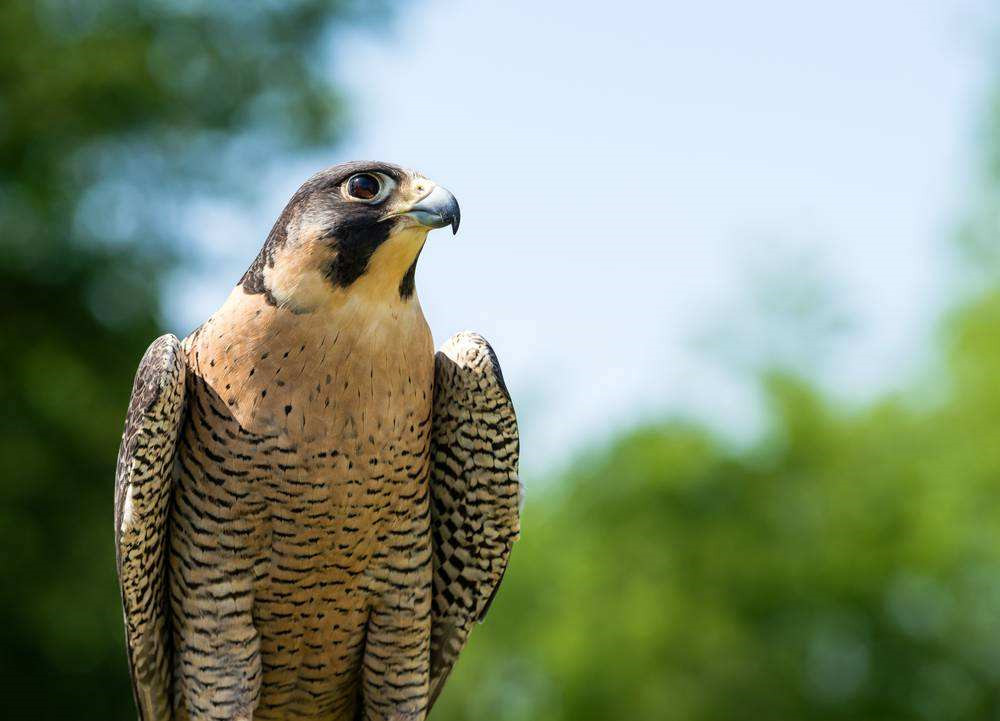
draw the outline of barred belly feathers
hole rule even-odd
[[[420,175],[386,163],[353,163],[332,167],[308,180],[289,202],[256,259],[219,311],[182,342],[170,334],[154,341],[139,365],[119,457],[115,494],[116,547],[130,669],[140,719],[422,719],[428,713],[474,624],[482,619],[502,578],[518,529],[517,424],[496,356],[484,339],[473,333],[456,334],[437,355],[414,288],[414,267],[429,230],[460,221],[452,194]]]

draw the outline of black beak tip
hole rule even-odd
[[[454,196],[445,188],[437,186],[406,213],[429,228],[440,228],[450,225],[454,234],[457,234],[460,223],[461,215],[458,203]]]

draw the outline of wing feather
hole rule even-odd
[[[520,484],[518,480],[518,430],[514,411],[495,353],[479,334],[464,332],[453,336],[436,355],[434,405],[431,450],[431,509],[434,555],[429,710],[437,698],[475,623],[483,619],[504,575],[512,546],[519,534]]]
[[[169,613],[166,594],[166,569],[167,519],[172,489],[172,467],[184,409],[185,367],[178,338],[169,334],[156,339],[146,351],[137,370],[118,459],[114,499],[116,559],[125,623],[127,652],[136,703],[141,721],[168,721],[172,717],[170,696],[171,658]]]

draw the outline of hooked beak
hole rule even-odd
[[[436,185],[433,190],[409,209],[404,215],[411,217],[422,225],[431,228],[440,228],[450,225],[454,234],[457,233],[460,221],[460,209],[456,199],[449,191],[442,187]]]

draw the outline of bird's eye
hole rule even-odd
[[[347,182],[346,191],[348,196],[360,200],[369,201],[375,199],[378,195],[381,189],[381,185],[378,178],[371,174],[366,173],[362,173],[352,176]]]

